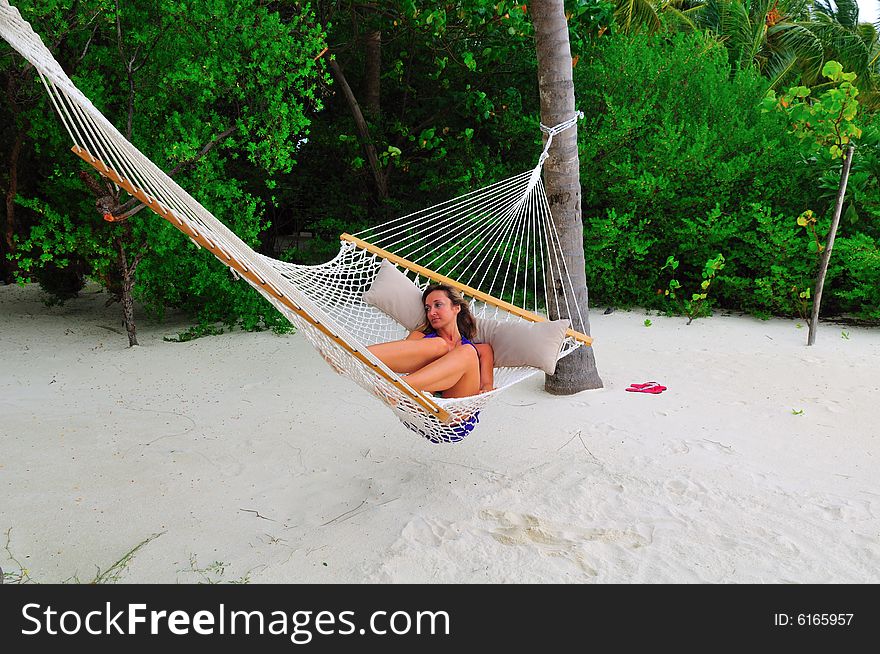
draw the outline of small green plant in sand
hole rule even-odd
[[[802,409],[794,409],[794,407],[791,411],[792,414],[795,415],[804,415],[804,410]]]
[[[651,320],[646,318],[644,321],[644,325],[645,327],[649,327],[652,325],[652,321]]]
[[[844,330],[844,331],[841,332],[841,335],[842,339],[847,340],[851,339],[850,338],[849,332],[848,332]]]
[[[4,583],[20,584],[35,583],[31,577],[29,569],[25,568],[13,553],[10,547],[12,527],[6,531],[6,541],[4,546],[7,556],[7,560],[12,561],[18,569],[13,572],[3,571],[0,580]]]
[[[127,552],[103,572],[96,565],[97,571],[96,576],[88,583],[95,584],[99,584],[114,583],[118,581],[127,568],[136,553],[149,543],[166,532],[160,532],[151,535]]]
[[[807,321],[809,320],[809,313],[811,305],[811,291],[809,287],[801,291],[797,285],[791,287],[792,292],[796,297],[795,304],[798,315],[802,320]]]
[[[687,316],[689,325],[694,319],[704,315],[708,315],[709,308],[708,301],[708,294],[711,286],[718,272],[724,267],[725,261],[724,256],[720,253],[713,257],[708,258],[704,266],[699,291],[691,294],[689,299],[679,293],[682,285],[675,276],[680,263],[674,256],[670,255],[661,270],[670,270],[671,277],[664,294],[675,301],[683,315]]]
[[[220,584],[224,583],[233,584],[246,584],[250,583],[250,571],[243,576],[236,579],[223,579],[229,564],[225,562],[217,560],[203,567],[199,566],[196,554],[191,554],[189,561],[189,569],[180,571],[182,573],[194,574],[197,578],[196,583],[205,584]]]
[[[108,584],[118,582],[135,555],[139,551],[149,543],[166,532],[160,532],[152,535],[142,541],[123,555],[106,569],[102,571],[100,567],[96,565],[96,575],[90,580],[83,582],[76,574],[61,583]],[[12,528],[6,531],[5,549],[8,560],[11,560],[18,569],[12,572],[3,571],[2,579],[3,583],[21,584],[34,583],[39,583],[31,577],[30,570],[24,567],[13,553],[10,546]]]

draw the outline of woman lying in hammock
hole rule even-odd
[[[473,343],[476,333],[476,321],[463,297],[452,287],[441,284],[427,286],[422,296],[426,322],[404,340],[372,345],[368,349],[394,372],[407,373],[406,382],[417,390],[441,394],[445,398],[466,397],[494,389],[493,371],[494,359],[492,348],[488,343]]]

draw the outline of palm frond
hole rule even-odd
[[[768,47],[780,57],[780,61],[787,61],[790,57],[796,61],[806,83],[810,84],[817,79],[825,60],[825,49],[822,39],[810,29],[809,25],[783,22],[769,28],[767,37]],[[783,64],[779,64],[775,68],[780,69]],[[774,77],[779,73],[773,72]]]
[[[682,11],[676,8],[668,6],[662,12],[664,16],[668,17],[669,21],[678,26],[678,29],[682,31],[689,32],[696,31],[698,28],[693,18],[688,15],[687,11]]]
[[[836,10],[834,5],[828,0],[814,0],[812,8],[815,16],[819,14],[827,16],[834,16]]]
[[[763,74],[770,80],[770,88],[777,90],[790,85],[797,72],[798,59],[790,53],[786,55],[774,57],[768,61]]]
[[[615,15],[616,22],[620,30],[625,33],[635,33],[645,29],[650,33],[656,32],[660,27],[660,20],[651,0],[617,0],[616,4]]]
[[[859,33],[836,22],[830,21],[818,21],[810,25],[810,30],[824,44],[826,59],[833,59],[841,63],[845,70],[855,72],[860,76],[866,71],[870,60],[871,46],[864,41]]]
[[[857,27],[859,22],[859,8],[857,0],[834,0],[837,10],[834,15],[837,22],[845,27],[853,29]]]
[[[869,23],[861,23],[856,27],[856,32],[869,49],[869,50],[874,47],[880,37],[877,26]]]

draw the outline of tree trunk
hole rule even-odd
[[[7,259],[7,255],[15,254],[15,244],[14,240],[16,223],[15,218],[15,206],[14,201],[17,194],[18,176],[18,164],[24,137],[24,131],[16,130],[16,134],[9,158],[9,184],[5,198],[6,214],[3,244],[0,250],[0,276],[5,283],[12,283],[14,266],[13,261]]]
[[[342,90],[354,119],[359,139],[364,150],[368,164],[373,176],[378,197],[382,202],[388,198],[387,183],[385,176],[380,167],[375,146],[372,141],[368,127],[358,103],[341,69],[335,59],[331,57],[329,61],[330,68]]]
[[[373,121],[378,120],[380,113],[380,84],[381,62],[381,32],[377,30],[370,30],[364,37],[365,62],[364,79],[364,105],[369,116]]]
[[[0,246],[0,280],[10,284],[14,278],[15,263],[6,256],[14,254],[15,248],[14,238],[16,233],[15,205],[14,201],[18,191],[18,165],[26,131],[19,121],[21,110],[16,100],[16,94],[26,73],[16,76],[10,70],[5,91],[9,108],[12,113],[15,136],[9,156],[8,177],[9,182],[5,198],[6,217],[3,233],[3,240]]]
[[[826,244],[821,261],[813,297],[812,312],[808,335],[807,345],[812,346],[815,341],[822,293],[832,250],[842,211],[848,179],[854,153],[854,148],[851,143],[845,152],[836,204]]]
[[[554,315],[554,310],[550,309],[550,318],[571,318],[573,328],[586,334],[590,334],[581,212],[581,194],[577,145],[577,129],[575,125],[554,137],[544,168],[544,180],[550,208],[559,236],[562,252],[574,289],[575,300],[583,318],[583,323],[578,316]],[[571,118],[575,113],[574,88],[568,30],[563,0],[534,0],[529,6],[535,30],[537,53],[541,120],[544,125],[553,126]],[[545,390],[551,394],[565,395],[602,387],[603,383],[599,376],[592,347],[582,347],[559,361],[555,374],[545,378]],[[561,290],[563,279],[555,277],[547,280],[548,290]]]
[[[139,262],[140,256],[137,257],[130,268],[128,264],[124,248],[123,238],[117,235],[116,242],[119,253],[118,263],[122,277],[121,302],[123,311],[123,318],[127,333],[130,347],[138,345],[134,315],[134,306],[132,292],[134,281],[134,274],[136,267]]]

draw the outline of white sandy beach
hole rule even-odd
[[[187,325],[180,320],[157,324],[139,318],[140,347],[128,349],[118,305],[105,308],[106,295],[92,288],[64,307],[46,308],[35,285],[0,287],[0,528],[7,550],[0,552],[0,567],[40,582],[89,581],[155,533],[119,572],[119,582],[383,582],[818,583],[880,582],[880,330],[824,324],[812,349],[795,321],[716,316],[686,325],[683,318],[668,318],[621,311],[591,314],[597,358],[605,389],[557,398],[543,392],[543,376],[536,376],[499,396],[483,413],[480,427],[460,445],[434,445],[404,429],[387,408],[349,381],[336,375],[300,335],[236,332],[186,343],[164,342]],[[669,387],[661,396],[623,392],[630,383],[652,380]]]

